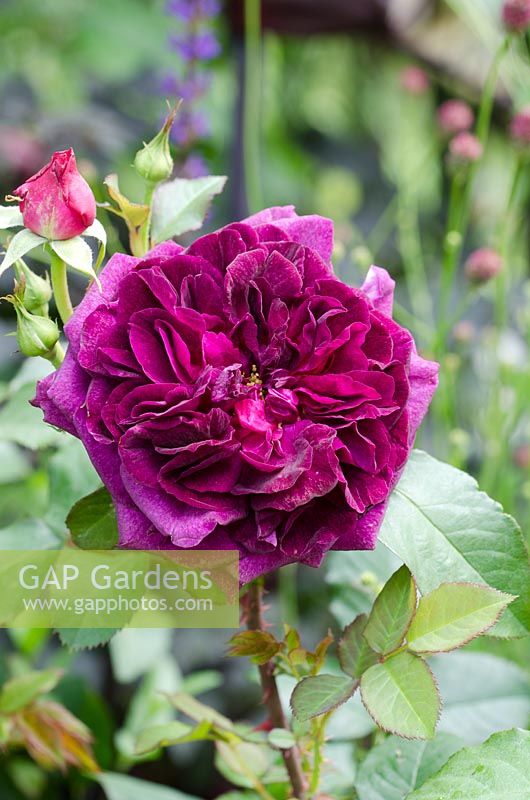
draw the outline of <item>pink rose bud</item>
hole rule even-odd
[[[514,115],[510,124],[510,134],[513,141],[519,145],[526,146],[530,145],[530,106],[527,106]]]
[[[414,95],[422,95],[429,89],[430,83],[428,76],[421,68],[414,66],[408,66],[401,71],[400,76],[400,82],[403,89],[408,93]]]
[[[470,282],[477,283],[485,283],[497,276],[502,268],[502,261],[501,257],[495,250],[488,248],[481,248],[474,251],[469,255],[464,268],[466,276]]]
[[[70,149],[63,151],[55,152],[50,162],[37,173],[14,191],[14,195],[21,198],[20,209],[22,213],[25,227],[37,234],[52,240],[61,240],[68,239],[80,234],[93,223],[96,215],[96,205],[94,196],[89,186],[77,169],[74,151]]]
[[[507,30],[517,32],[524,32],[530,25],[530,0],[505,0],[502,11],[502,19]]]
[[[439,126],[443,133],[448,134],[455,134],[460,132],[467,131],[473,126],[474,120],[474,114],[471,108],[466,102],[457,99],[445,101],[438,109],[437,116]]]
[[[479,139],[473,134],[467,132],[463,132],[456,135],[451,141],[449,145],[449,153],[451,162],[457,166],[466,165],[479,160],[483,154],[483,147]]]

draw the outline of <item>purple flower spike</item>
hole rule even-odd
[[[217,57],[220,53],[220,45],[217,39],[213,33],[209,31],[205,31],[191,36],[172,36],[170,40],[171,47],[181,56],[184,61],[208,61]]]
[[[330,261],[333,244],[332,222],[319,216],[299,217],[290,206],[271,209],[200,238],[186,250],[171,241],[156,248],[142,259],[116,254],[101,273],[102,292],[92,285],[64,329],[70,345],[62,367],[39,383],[35,403],[44,410],[46,421],[78,436],[115,501],[122,547],[239,549],[242,582],[293,561],[318,566],[327,550],[373,549],[390,494],[402,471],[437,384],[437,365],[418,357],[412,335],[390,318],[394,283],[385,271],[373,266],[361,290],[349,287],[335,277]]]

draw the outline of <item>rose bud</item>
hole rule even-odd
[[[474,120],[474,115],[472,109],[466,102],[459,100],[448,100],[439,107],[437,113],[438,124],[442,132],[449,135],[467,131],[473,126]]]
[[[421,68],[414,66],[408,66],[401,71],[400,76],[400,82],[403,89],[408,93],[414,95],[421,95],[426,93],[429,88],[430,84],[428,76]]]
[[[167,117],[163,127],[155,137],[140,150],[136,154],[134,162],[134,166],[137,172],[147,181],[151,183],[158,183],[168,179],[172,174],[174,163],[171,154],[169,144],[169,136],[178,108],[174,108]]]
[[[509,129],[512,140],[517,144],[521,146],[526,147],[530,145],[530,106],[527,106],[513,116]]]
[[[25,308],[22,299],[17,294],[5,298],[14,305],[17,318],[17,329],[16,336],[20,351],[28,357],[43,357],[49,359],[53,357],[55,347],[59,339],[60,334],[56,323],[48,317],[32,314]]]
[[[33,314],[47,316],[48,312],[48,304],[52,296],[52,290],[48,276],[43,278],[34,273],[24,262],[18,261],[15,265],[18,283],[20,288],[18,293],[22,300],[24,307]]]
[[[93,223],[96,215],[96,205],[94,196],[88,184],[78,172],[74,151],[68,150],[55,152],[50,162],[37,173],[14,191],[14,195],[21,198],[20,209],[22,213],[25,227],[37,234],[51,240],[63,240],[77,236]]]
[[[530,25],[530,0],[505,0],[502,10],[502,17],[504,25],[508,31],[519,32],[524,32]]]
[[[451,141],[449,145],[449,158],[452,165],[457,166],[466,166],[471,163],[478,161],[483,156],[483,146],[478,138],[472,134],[467,132],[463,132],[456,135]]]
[[[502,261],[501,257],[495,250],[488,248],[481,248],[472,252],[466,261],[464,269],[466,276],[470,282],[478,284],[485,283],[497,276],[502,268]]]

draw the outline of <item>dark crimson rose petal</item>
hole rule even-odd
[[[64,329],[71,345],[60,369],[40,382],[34,403],[42,408],[47,421],[78,436],[115,501],[122,547],[140,548],[188,548],[239,549],[242,582],[295,560],[317,567],[329,549],[368,549],[374,547],[390,494],[404,466],[437,384],[437,365],[418,356],[411,334],[391,319],[394,282],[383,269],[372,267],[361,290],[348,287],[334,276],[330,260],[333,240],[332,222],[317,216],[299,217],[292,207],[273,208],[196,240],[186,251],[171,242],[158,246],[142,260],[116,254],[101,273],[102,293],[93,285]]]

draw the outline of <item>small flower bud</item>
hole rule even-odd
[[[52,296],[52,291],[48,275],[44,278],[37,275],[23,262],[19,261],[15,266],[18,282],[17,293],[26,309],[33,314],[41,316],[47,316],[48,312],[48,304]]]
[[[519,32],[524,32],[530,25],[530,0],[505,0],[502,10],[502,17],[504,25],[508,31]]]
[[[479,160],[483,154],[483,146],[477,137],[467,132],[463,132],[456,135],[451,141],[449,145],[449,158],[453,165],[458,166],[465,166]]]
[[[469,256],[465,264],[464,270],[466,276],[470,282],[479,284],[486,283],[498,275],[502,268],[502,260],[499,254],[491,248],[481,248],[472,252]]]
[[[474,122],[474,115],[470,106],[464,101],[454,99],[446,101],[438,108],[437,115],[438,124],[443,133],[451,135],[470,130]]]
[[[530,106],[527,106],[513,116],[509,129],[512,140],[518,145],[525,147],[530,146]]]
[[[60,335],[59,330],[55,322],[48,317],[32,314],[25,308],[20,296],[12,295],[7,298],[14,306],[17,317],[17,328],[16,337],[21,352],[28,357],[38,357],[51,358]]]
[[[401,87],[408,93],[412,95],[421,95],[426,93],[430,86],[430,82],[428,76],[421,68],[414,66],[408,66],[403,69],[400,74],[400,79]]]
[[[147,181],[151,183],[158,183],[168,179],[172,173],[174,163],[171,154],[169,144],[169,135],[177,113],[177,107],[175,107],[168,116],[162,128],[156,136],[141,149],[137,152],[134,162],[134,166],[137,172]]]

